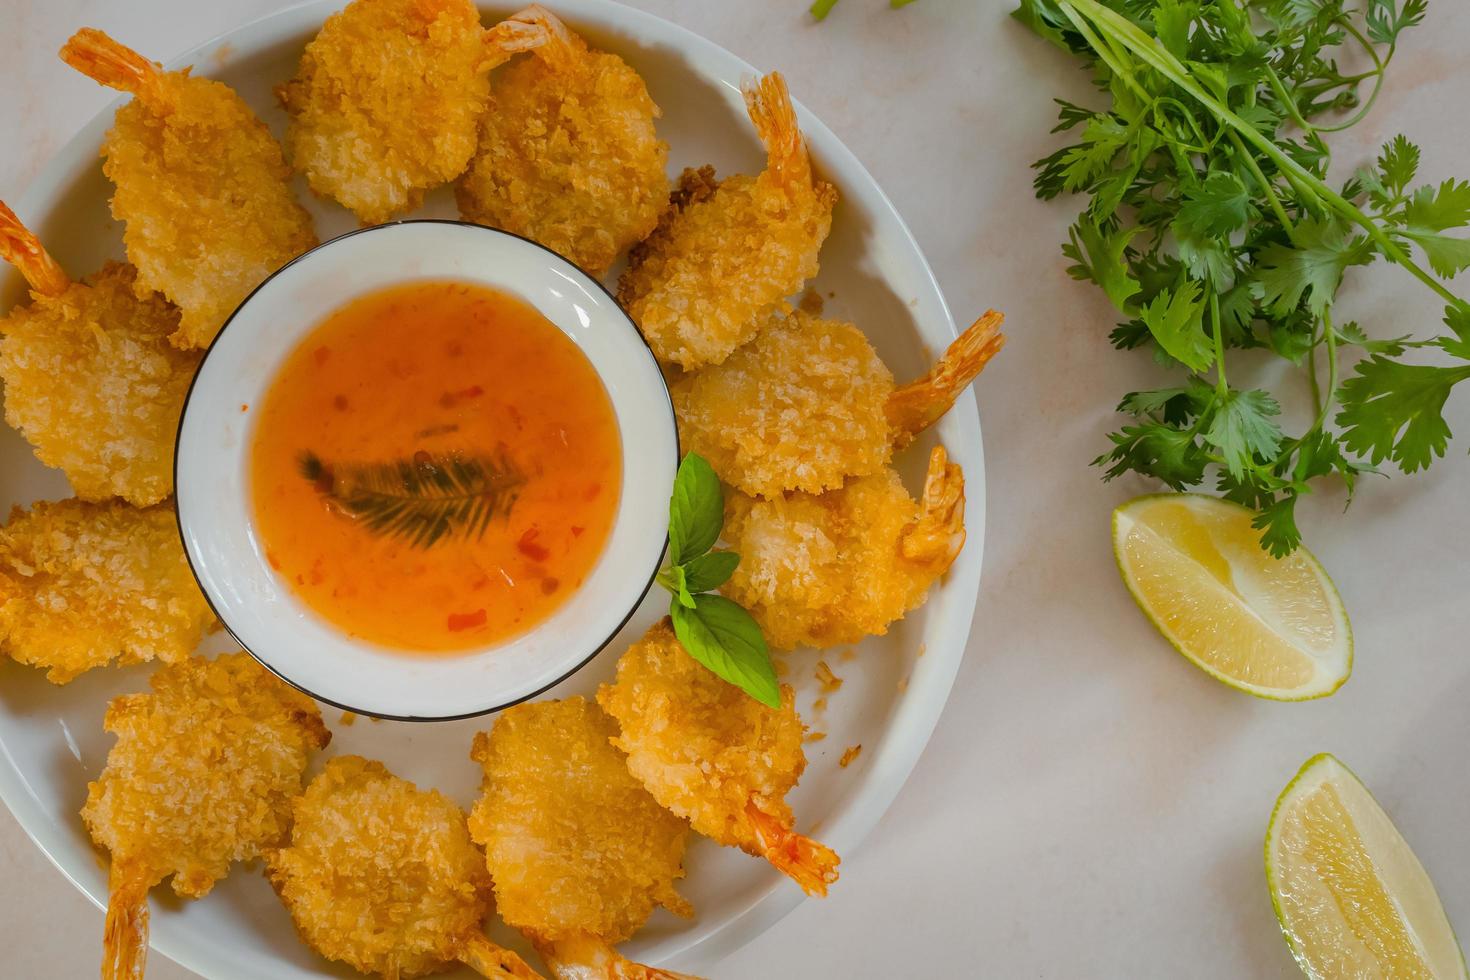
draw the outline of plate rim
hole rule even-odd
[[[954,594],[936,631],[943,649],[929,651],[926,683],[912,685],[887,718],[886,728],[904,736],[885,740],[880,752],[868,760],[866,781],[822,832],[823,840],[849,859],[899,795],[936,728],[966,652],[973,627],[983,564],[988,496],[981,419],[973,389],[966,388],[937,428],[950,431],[948,442],[964,441],[975,457],[966,463],[967,545],[944,578],[942,588]],[[646,40],[650,34],[672,41],[679,53],[706,64],[690,68],[706,80],[738,95],[738,82],[708,67],[709,60],[726,63],[740,78],[760,73],[750,62],[700,34],[657,15],[610,0],[553,0],[552,7],[569,22],[590,20],[611,33],[626,33]],[[807,896],[773,872],[768,884],[714,930],[667,950],[663,964],[678,969],[715,963],[751,942],[802,903]],[[846,170],[864,183],[863,192],[890,220],[922,274],[921,279],[949,339],[959,336],[955,321],[928,259],[887,193],[845,143],[794,96],[797,115],[821,164]],[[33,223],[52,216],[60,190],[94,166],[101,140],[127,95],[108,102],[55,151],[16,202],[16,212]],[[107,895],[94,895],[62,859],[69,847],[26,779],[7,744],[0,739],[0,796],[26,834],[63,876],[95,906],[105,911]],[[274,27],[280,33],[294,32],[308,15],[319,23],[345,5],[345,0],[303,0],[241,23],[192,46],[162,63],[167,70],[202,63],[222,49],[246,57],[254,51],[235,48],[229,41],[241,33]],[[149,948],[209,980],[253,980],[203,943],[154,931]],[[515,10],[520,5],[496,0],[474,0],[481,13]]]

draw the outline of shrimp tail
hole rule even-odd
[[[885,405],[894,450],[904,449],[920,433],[939,420],[952,406],[955,400],[1005,344],[1005,336],[998,331],[1004,320],[1004,314],[990,309],[951,344],[937,364],[922,377],[894,391]]]
[[[544,980],[541,974],[532,969],[519,955],[496,944],[483,934],[475,933],[469,939],[460,955],[460,960],[482,976],[499,980]]]
[[[696,977],[651,967],[628,960],[599,938],[587,933],[580,933],[554,940],[532,937],[538,951],[546,962],[556,980],[700,980]]]
[[[110,895],[104,930],[104,949],[101,972],[102,980],[142,980],[148,951],[148,921],[147,893],[151,885],[150,877],[141,867],[130,864],[113,864],[110,874]]]
[[[75,69],[103,85],[133,94],[145,100],[161,74],[161,67],[129,48],[119,43],[102,31],[91,28],[81,28],[64,44],[59,53],[62,60]]]
[[[753,802],[747,805],[746,814],[754,828],[758,844],[766,860],[796,882],[809,895],[825,896],[829,886],[837,881],[839,876],[837,869],[841,859],[833,850],[812,839],[797,833],[777,818],[761,811]]]
[[[903,530],[899,551],[906,561],[932,567],[941,575],[958,555],[965,542],[964,511],[965,502],[963,472],[959,465],[949,463],[943,446],[936,446],[931,453],[923,494],[920,519]]]
[[[559,71],[567,71],[587,54],[587,43],[558,17],[537,2],[490,29],[490,44],[498,44],[503,50],[526,51],[537,48],[537,56]],[[495,37],[496,31],[504,31],[500,38]]]
[[[35,293],[46,296],[58,296],[68,288],[70,282],[65,272],[7,205],[0,201],[0,257],[20,271]]]
[[[768,167],[782,184],[802,183],[811,184],[813,179],[810,160],[784,77],[774,71],[758,79],[745,79],[741,85],[749,116],[768,155]]]

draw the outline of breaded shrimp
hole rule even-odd
[[[294,804],[290,844],[266,854],[269,877],[306,943],[329,960],[345,962],[361,972],[391,978],[424,976],[464,961],[490,977],[539,977],[517,955],[496,945],[484,935],[482,924],[491,909],[491,885],[481,852],[472,844],[461,808],[437,791],[424,791],[389,772],[382,764],[353,755],[333,758]]]
[[[593,275],[601,276],[622,252],[651,233],[668,202],[667,147],[655,134],[654,120],[661,115],[640,76],[617,55],[594,50],[549,11],[536,4],[512,18],[541,29],[550,40],[530,57],[512,64],[493,79],[490,109],[482,116],[477,153],[456,189],[462,217],[528,237],[553,249]]]
[[[269,673],[247,654],[235,652],[212,661],[192,658],[160,668],[149,681],[154,693],[116,697],[108,707],[103,727],[118,736],[99,779],[91,783],[81,814],[94,842],[111,852],[111,897],[106,920],[102,974],[104,980],[142,977],[147,948],[147,891],[170,875],[176,895],[197,898],[207,894],[235,861],[251,860],[286,840],[292,799],[300,794],[310,751],[324,747],[331,738],[314,703]]]
[[[754,340],[721,363],[680,379],[671,387],[683,445],[707,459],[723,481],[752,496],[774,497],[786,491],[817,493],[840,487],[847,478],[877,474],[889,464],[894,450],[907,445],[918,433],[938,420],[1002,345],[1001,314],[989,312],[950,345],[936,367],[920,379],[895,391],[893,379],[864,335],[853,324],[814,317],[799,310],[773,320]]]
[[[126,223],[124,242],[129,259],[139,272],[133,289],[141,298],[157,290],[179,307],[183,318],[171,341],[183,349],[206,347],[228,315],[260,281],[317,242],[309,215],[293,197],[281,148],[265,125],[233,90],[219,82],[191,76],[188,71],[168,72],[99,31],[82,28],[61,49],[62,60],[100,83],[135,95],[117,111],[115,125],[103,143],[104,171],[117,187],[112,200],[112,215]]]
[[[187,565],[171,504],[139,509],[117,501],[100,505],[71,499],[53,503],[37,502],[28,513],[17,506],[0,532],[0,651],[17,661],[48,669],[47,680],[60,684],[112,661],[130,664],[159,659],[172,664],[186,659],[215,620]]]
[[[659,976],[618,957],[609,947],[634,935],[658,904],[687,917],[693,910],[672,885],[681,876],[688,825],[661,807],[629,773],[623,754],[609,742],[618,733],[615,723],[586,698],[573,698],[522,704],[502,712],[491,731],[476,736],[470,756],[484,769],[481,795],[468,820],[472,838],[484,847],[501,917],[530,937],[558,977],[597,976],[596,965],[607,964],[607,976]]]
[[[522,24],[503,24],[486,33],[472,0],[356,0],[328,19],[305,49],[295,77],[277,88],[276,95],[290,117],[285,143],[292,166],[304,174],[313,191],[350,209],[364,225],[381,223],[420,204],[424,192],[453,180],[465,169],[475,148],[477,122],[486,109],[489,71],[518,51],[543,42],[545,33]]]
[[[18,268],[31,285],[33,301],[0,318],[0,377],[5,383],[5,420],[29,439],[42,463],[62,469],[78,496],[97,501],[118,496],[142,507],[160,502],[172,492],[173,456],[179,417],[201,354],[176,350],[167,339],[179,326],[179,312],[155,293],[139,299],[133,291],[137,273],[132,266],[110,262],[82,283],[73,283],[10,209],[0,202],[0,256]]]
[[[600,687],[597,702],[620,724],[621,734],[612,743],[627,753],[629,769],[662,806],[689,820],[695,831],[768,860],[810,894],[826,895],[827,887],[837,880],[839,857],[830,849],[793,831],[794,817],[784,797],[796,784],[807,762],[801,745],[805,728],[796,713],[792,688],[782,684],[780,710],[768,708],[698,663],[683,648],[666,618],[626,651],[619,660],[615,682]]]
[[[959,466],[949,463],[942,446],[931,453],[922,502],[913,501],[892,469],[846,483],[844,487],[819,495],[793,494],[761,501],[739,494],[729,494],[724,536],[742,560],[722,591],[751,612],[772,647],[787,650],[804,645],[820,648],[859,642],[864,636],[886,634],[889,625],[924,602],[928,588],[948,569],[965,541],[963,475]]]
[[[768,153],[767,169],[757,177],[738,175],[716,182],[713,169],[686,170],[656,231],[631,252],[629,267],[620,280],[618,296],[660,360],[691,370],[720,362],[752,338],[771,316],[818,271],[818,252],[829,231],[836,189],[815,176],[783,77],[774,72],[744,88],[747,110]]]

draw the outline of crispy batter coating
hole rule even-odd
[[[245,652],[209,659],[191,658],[159,668],[149,681],[154,693],[119,696],[110,703],[103,726],[118,737],[99,780],[91,783],[82,816],[95,842],[110,850],[114,863],[145,869],[153,884],[172,874],[173,891],[184,897],[206,895],[234,861],[249,860],[284,841],[290,824],[291,801],[300,793],[310,750],[323,748],[331,738],[314,703],[269,673]]]
[[[183,402],[202,355],[174,348],[168,339],[179,327],[179,312],[156,293],[139,299],[134,291],[136,272],[132,266],[110,262],[97,273],[53,296],[36,293],[32,305],[13,308],[0,322],[0,376],[5,384],[5,420],[29,439],[40,461],[63,470],[77,495],[98,501],[117,496],[141,506],[158,503],[172,492],[174,446]]]
[[[819,495],[793,494],[760,501],[738,493],[729,495],[724,536],[742,560],[723,591],[751,611],[772,647],[785,650],[805,645],[820,648],[857,642],[867,635],[884,635],[890,624],[923,603],[929,586],[947,570],[965,542],[963,476],[959,466],[949,463],[943,449],[937,446],[931,455],[922,504],[911,499],[893,469],[848,482],[844,487]]]
[[[721,479],[749,495],[772,497],[790,489],[816,493],[840,486],[845,478],[882,471],[891,455],[889,425],[883,407],[894,389],[893,377],[860,330],[850,324],[797,312],[771,321],[756,339],[719,364],[683,377],[671,389],[683,446],[707,459]]]
[[[665,168],[669,149],[655,134],[654,121],[660,114],[640,76],[617,55],[589,49],[585,42],[542,6],[533,6],[515,18],[544,28],[549,40],[530,57],[511,64],[493,79],[490,110],[482,116],[478,151],[456,189],[461,214],[468,220],[508,230],[542,243],[594,275],[602,275],[622,251],[645,238],[655,227],[670,195]]]
[[[222,83],[180,72],[167,72],[99,31],[83,28],[61,50],[64,61],[100,83],[136,95],[117,112],[115,124],[103,143],[104,171],[115,184],[112,214],[126,223],[124,242],[130,262],[139,270],[134,289],[141,297],[157,290],[179,307],[183,320],[171,340],[181,348],[207,347],[225,319],[255,286],[288,261],[317,243],[310,217],[292,196],[281,148],[269,130],[237,94]]]
[[[757,177],[738,175],[716,182],[712,168],[686,171],[657,230],[630,254],[630,263],[619,284],[619,297],[659,358],[688,370],[719,363],[752,338],[771,316],[818,271],[817,254],[829,231],[837,190],[815,177],[783,78],[773,72],[744,90],[748,111],[768,152],[768,168]]]
[[[806,763],[801,741],[805,730],[795,710],[793,689],[782,684],[780,710],[770,709],[693,660],[679,642],[667,618],[626,651],[619,660],[615,683],[600,687],[597,701],[619,724],[622,733],[612,743],[627,753],[629,770],[663,806],[691,821],[693,829],[722,843],[768,859],[812,891],[821,894],[836,877],[837,856],[828,849],[790,832],[795,820],[784,796],[796,785]],[[774,835],[784,846],[772,849]]]
[[[508,32],[488,38],[472,0],[356,0],[328,19],[305,49],[296,75],[276,91],[290,118],[285,143],[292,165],[304,174],[314,192],[348,207],[364,225],[381,223],[420,204],[424,192],[454,179],[465,169],[475,148],[477,121],[486,109],[489,70],[511,54],[500,42],[511,40]]]
[[[6,526],[0,529],[0,650],[19,662],[48,668],[47,679],[59,684],[114,660],[127,665],[157,658],[172,664],[186,659],[215,620],[188,567],[171,504],[141,509],[116,501],[104,505],[73,500],[36,503],[29,512],[15,507]]]
[[[671,387],[683,445],[707,458],[721,479],[750,496],[775,497],[786,491],[820,492],[841,487],[847,478],[876,474],[888,465],[893,452],[939,419],[1004,343],[998,329],[1003,316],[990,311],[954,341],[934,369],[911,384],[895,389],[893,379],[864,335],[852,324],[815,317],[799,310],[772,320],[752,342],[721,363],[680,379]]]
[[[688,828],[683,820],[663,809],[629,773],[623,754],[610,744],[618,728],[596,705],[581,697],[519,705],[501,713],[491,732],[477,735],[470,756],[484,767],[482,794],[469,816],[470,833],[485,849],[500,915],[542,944],[589,935],[609,945],[632,937],[658,904],[684,916],[693,911],[672,885],[681,875]]]
[[[267,853],[268,875],[306,943],[328,959],[345,962],[362,972],[392,977],[417,977],[441,971],[462,960],[473,946],[494,948],[481,929],[491,909],[491,884],[481,852],[471,842],[462,809],[438,791],[421,789],[389,772],[382,764],[355,756],[334,757],[294,804],[290,846]],[[521,965],[521,976],[535,976],[512,952],[499,951]]]

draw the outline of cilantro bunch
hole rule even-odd
[[[1441,413],[1453,387],[1470,376],[1470,306],[1444,285],[1470,265],[1470,240],[1446,233],[1470,224],[1470,182],[1414,186],[1420,151],[1401,135],[1386,144],[1376,162],[1336,190],[1328,184],[1329,135],[1361,121],[1376,98],[1402,32],[1423,20],[1428,0],[1021,0],[1015,16],[1043,37],[1088,61],[1104,104],[1095,109],[1062,101],[1058,131],[1077,133],[1076,141],[1036,163],[1035,188],[1044,200],[1075,192],[1090,198],[1063,248],[1074,278],[1097,282],[1124,318],[1110,336],[1119,349],[1146,348],[1185,375],[1174,387],[1129,393],[1117,408],[1132,420],[1110,435],[1112,449],[1095,461],[1110,479],[1134,470],[1182,491],[1213,479],[1222,495],[1256,509],[1265,547],[1279,557],[1298,547],[1295,503],[1322,478],[1341,477],[1351,494],[1358,477],[1388,460],[1410,473],[1443,456],[1451,433]],[[1429,339],[1370,339],[1368,331],[1335,315],[1335,296],[1348,270],[1380,259],[1393,263],[1444,301],[1444,331]],[[1295,435],[1283,430],[1279,400],[1268,391],[1242,383],[1229,351],[1261,348],[1299,367],[1311,389],[1315,411]],[[1401,359],[1412,347],[1432,350],[1437,363],[1408,363]],[[1358,351],[1354,375],[1343,379],[1346,351]]]
[[[769,707],[780,709],[779,685],[762,632],[750,614],[736,602],[712,592],[727,581],[741,560],[735,551],[712,551],[722,533],[724,518],[723,492],[719,480],[706,460],[691,452],[679,463],[670,503],[669,542],[670,565],[659,572],[656,581],[671,593],[670,615],[678,641],[696,661]]]

